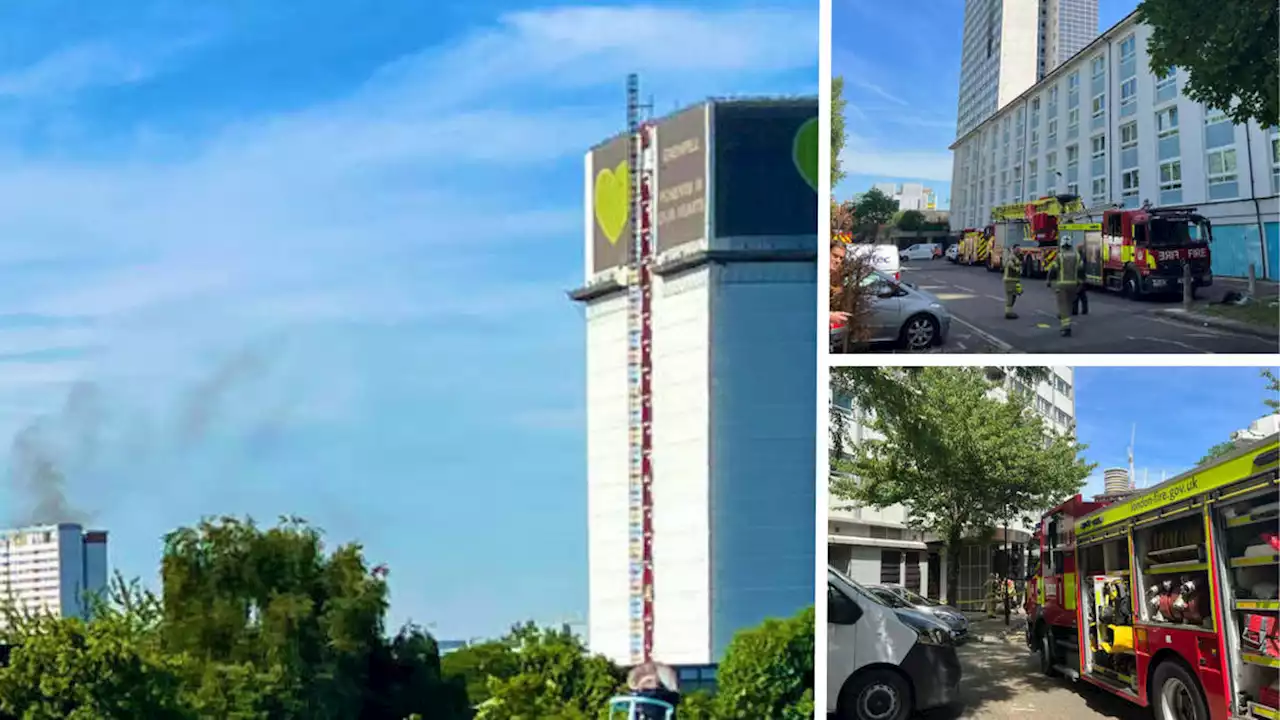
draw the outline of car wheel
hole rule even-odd
[[[906,681],[898,674],[888,669],[872,669],[855,678],[842,694],[840,705],[840,720],[906,720],[912,715],[914,708],[910,689]]]
[[[1156,667],[1151,683],[1151,695],[1154,707],[1154,715],[1157,720],[1208,720],[1209,714],[1206,700],[1198,682],[1181,663],[1171,660],[1166,660]]]
[[[901,331],[901,340],[903,345],[911,351],[921,351],[926,350],[936,342],[939,334],[939,323],[933,316],[923,313],[912,316],[904,324]]]

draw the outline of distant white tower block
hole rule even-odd
[[[817,98],[766,100],[712,100],[658,120],[657,238],[652,307],[654,659],[667,664],[694,665],[718,662],[734,633],[771,617],[789,616],[814,602],[815,547],[815,448],[817,201],[812,170],[795,154],[816,140]],[[634,642],[628,534],[633,531],[628,472],[632,424],[628,409],[627,264],[631,228],[626,199],[626,136],[597,145],[586,157],[585,283],[569,295],[584,306],[586,319],[587,481],[589,528],[589,649],[628,664]]]
[[[0,531],[0,600],[11,602],[18,611],[45,612],[64,617],[87,617],[90,610],[89,594],[106,594],[108,583],[107,531],[86,531],[79,524],[63,523]]]

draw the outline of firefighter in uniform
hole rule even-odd
[[[1072,333],[1071,322],[1073,307],[1077,299],[1080,284],[1083,279],[1083,267],[1079,256],[1069,242],[1064,240],[1062,244],[1056,260],[1049,274],[1048,283],[1054,290],[1056,294],[1061,336],[1070,337]]]
[[[1004,315],[1006,319],[1017,319],[1018,315],[1014,312],[1013,307],[1021,290],[1020,284],[1021,266],[1017,253],[1013,246],[1005,249],[1003,261],[1003,282],[1005,298]]]
[[[988,618],[994,618],[1001,584],[998,577],[995,573],[991,573],[986,585],[986,598],[985,605],[986,613]]]

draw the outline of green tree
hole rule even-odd
[[[606,707],[608,700],[622,688],[625,673],[603,656],[589,654],[579,638],[567,629],[543,629],[529,623],[515,628],[501,642],[511,648],[518,661],[518,672],[508,677],[491,677],[488,682],[489,699],[478,708],[477,720],[575,720],[597,717]]]
[[[887,224],[898,210],[897,201],[877,188],[872,188],[861,197],[856,206],[855,213],[860,222],[873,225],[882,225]]]
[[[1280,43],[1276,0],[1221,0],[1212,4],[1212,12],[1207,13],[1204,0],[1144,0],[1138,4],[1139,18],[1153,29],[1147,47],[1152,69],[1163,79],[1174,66],[1187,70],[1187,83],[1181,90],[1188,98],[1226,112],[1237,125],[1254,119],[1265,127],[1275,125],[1280,118],[1280,57],[1275,50]]]
[[[1069,436],[1051,432],[1043,420],[1032,412],[1023,393],[1011,392],[1005,400],[992,396],[999,383],[991,379],[1008,372],[1000,368],[937,367],[904,370],[879,368],[842,368],[833,372],[833,390],[867,411],[861,422],[882,437],[853,444],[848,441],[843,420],[833,428],[830,487],[832,496],[875,507],[903,504],[912,527],[939,535],[947,544],[949,593],[959,586],[959,556],[963,539],[984,536],[1007,518],[1039,512],[1079,490],[1094,466],[1079,458],[1084,447]]]
[[[520,669],[519,661],[511,645],[500,640],[494,640],[475,644],[456,650],[440,659],[444,674],[448,677],[458,677],[463,679],[468,697],[473,705],[481,704],[489,699],[488,682],[490,677],[502,680],[510,679],[519,673]]]
[[[814,717],[814,690],[815,614],[812,606],[787,619],[770,619],[755,628],[739,631],[728,646],[717,673],[716,716],[722,720],[755,720],[759,718],[775,718],[779,720],[800,720]]]
[[[917,210],[904,210],[895,220],[895,224],[898,229],[908,232],[914,232],[922,229],[925,223],[925,217],[923,213]]]
[[[843,96],[844,78],[840,76],[832,77],[831,104],[831,187],[834,188],[836,184],[845,177],[840,160],[840,155],[845,145],[846,140],[844,112],[847,104],[846,100]]]
[[[0,713],[29,720],[122,720],[145,717],[166,720],[194,719],[201,717],[183,693],[184,680],[190,674],[185,658],[164,653],[158,630],[162,617],[158,599],[135,585],[127,585],[117,577],[112,586],[114,602],[98,604],[92,623],[76,617],[59,618],[48,614],[27,615],[9,611],[4,640],[14,646],[8,667],[0,669]]]

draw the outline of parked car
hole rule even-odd
[[[871,266],[876,270],[882,272],[891,277],[896,281],[901,279],[900,264],[900,256],[896,246],[889,244],[872,245],[868,244],[854,244],[848,246],[848,257],[867,257]]]
[[[932,260],[939,256],[941,250],[939,245],[935,243],[915,243],[900,251],[899,256],[900,260],[904,262],[911,260]]]
[[[958,263],[958,252],[959,248],[958,244],[953,244],[948,246],[945,252],[946,259],[953,263]]]
[[[892,607],[874,593],[829,566],[827,645],[827,714],[843,720],[907,720],[918,711],[946,705],[957,700],[962,673],[954,644],[946,626],[931,617],[910,608]]]
[[[882,597],[890,596],[897,601],[924,613],[931,615],[948,626],[956,643],[961,644],[969,640],[969,621],[963,613],[955,608],[925,597],[903,586],[895,584],[881,584],[868,587]]]
[[[896,343],[907,350],[922,351],[944,343],[951,324],[951,315],[937,297],[908,283],[896,281],[888,274],[873,270],[863,280],[872,298],[870,310],[866,319],[868,332],[866,341],[872,343]],[[844,324],[831,327],[829,339],[833,352],[842,346],[847,328]]]

